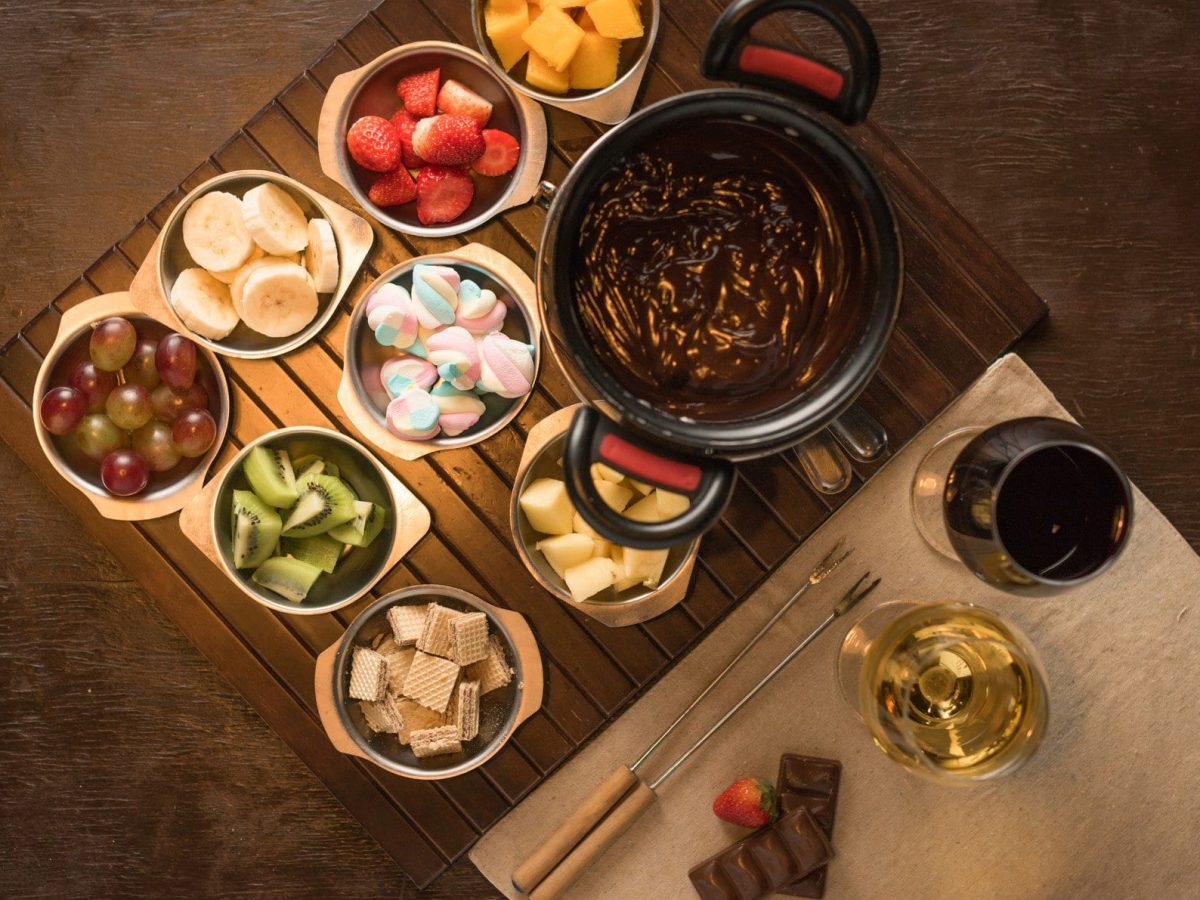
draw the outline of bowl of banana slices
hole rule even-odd
[[[367,222],[293,179],[267,171],[236,171],[217,176],[191,191],[172,212],[146,265],[155,269],[136,281],[132,292],[137,300],[139,281],[150,286],[158,301],[197,341],[217,353],[246,358],[272,357],[303,345],[328,322],[366,254],[373,237]]]

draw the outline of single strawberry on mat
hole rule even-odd
[[[749,777],[737,780],[727,788],[713,801],[713,812],[718,818],[729,823],[749,828],[756,828],[769,824],[778,816],[778,799],[776,790],[770,783],[760,778]]]

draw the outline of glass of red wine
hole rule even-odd
[[[913,516],[922,535],[932,547],[947,556],[961,559],[977,577],[995,586],[1022,593],[1046,594],[1081,583],[1108,569],[1129,542],[1133,516],[1132,488],[1110,452],[1081,428],[1068,421],[1043,417],[1010,420],[985,428],[966,428],[950,433],[935,445],[918,466],[912,489]]]

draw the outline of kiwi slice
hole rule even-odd
[[[295,505],[287,512],[282,535],[289,537],[306,537],[327,532],[332,528],[354,518],[356,497],[346,484],[339,479],[328,475],[312,475],[299,484],[299,495]]]
[[[232,525],[234,566],[239,569],[257,567],[272,555],[282,528],[282,521],[275,509],[269,506],[251,491],[234,490],[232,505]]]
[[[302,560],[278,556],[267,559],[252,573],[252,580],[257,584],[282,596],[287,599],[298,603],[304,600],[315,581],[322,573],[322,569]]]
[[[298,458],[294,461],[293,466],[296,476],[296,480],[298,484],[304,481],[309,476],[321,474],[325,474],[325,462],[319,457],[313,454],[309,454]]]
[[[357,547],[368,547],[386,523],[387,513],[385,508],[366,501],[356,501],[355,506],[355,518],[329,530],[329,536],[341,542]]]
[[[290,507],[297,502],[298,496],[296,480],[288,453],[284,450],[278,450],[262,445],[253,448],[248,454],[243,464],[243,469],[252,490],[262,501],[276,508],[285,508]]]
[[[281,538],[281,551],[291,556],[316,566],[327,573],[333,573],[345,547],[344,543],[335,539],[328,534],[321,534],[305,538]]]

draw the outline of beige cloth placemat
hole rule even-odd
[[[844,764],[827,898],[1171,898],[1200,896],[1194,865],[1200,845],[1200,558],[1140,492],[1135,492],[1135,525],[1128,550],[1110,571],[1093,582],[1051,598],[1021,598],[987,586],[925,545],[911,522],[907,491],[915,466],[931,444],[951,429],[1027,415],[1070,416],[1024,363],[1012,354],[1000,361],[881,471],[764,585],[614,724],[507,816],[476,845],[469,857],[498,888],[512,898],[511,871],[617,764],[629,764],[783,601],[839,535],[845,535],[857,550],[842,568],[796,607],[648,763],[642,774],[654,777],[827,613],[834,601],[868,567],[885,581],[851,621],[878,603],[899,599],[966,600],[992,608],[1015,621],[1039,648],[1049,677],[1050,721],[1046,742],[1023,770],[991,784],[958,788],[927,782],[905,772],[874,747],[864,727],[840,696],[835,677],[835,656],[850,620],[833,626],[660,788],[657,801],[573,888],[570,897],[630,900],[694,897],[687,869],[746,833],[714,818],[709,807],[716,794],[738,777],[758,774],[774,781],[781,752],[796,752],[840,759]]]

